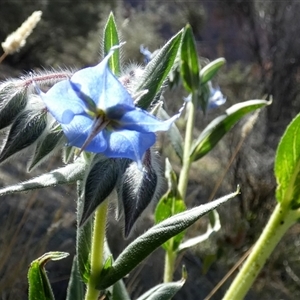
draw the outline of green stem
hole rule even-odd
[[[176,252],[174,252],[171,250],[167,250],[165,253],[165,261],[164,278],[164,283],[171,282],[173,279],[174,269],[176,257]]]
[[[193,140],[193,131],[195,120],[195,108],[194,93],[193,95],[193,100],[188,103],[189,107],[188,108],[188,117],[186,129],[186,130],[183,153],[183,164],[179,177],[178,190],[183,199],[185,199],[188,182],[189,177],[189,173],[191,162],[190,157],[190,153]]]
[[[277,205],[261,235],[253,248],[253,249],[245,263],[237,276],[234,280],[224,297],[223,300],[235,300],[244,299],[244,297],[252,285],[266,261],[275,247],[289,228],[296,222],[299,217],[300,212],[296,210],[292,210],[287,206],[284,207],[281,203]]]
[[[85,300],[97,300],[99,296],[100,291],[96,289],[97,280],[99,279],[99,275],[101,271],[103,266],[104,248],[105,239],[106,223],[108,203],[108,199],[106,199],[97,209],[95,213],[94,227],[93,232],[91,248],[91,269],[90,276],[89,280],[87,284],[87,292],[86,290]]]

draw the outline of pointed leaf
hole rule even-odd
[[[63,149],[63,159],[62,157],[63,163],[68,164],[74,156],[74,153],[76,148],[71,146],[65,146]]]
[[[181,49],[181,66],[180,71],[184,86],[187,91],[191,93],[195,93],[199,88],[200,84],[200,80],[199,73],[200,69],[196,47],[194,36],[190,25],[187,25],[183,33]]]
[[[27,181],[10,186],[6,187],[0,189],[0,196],[7,195],[13,193],[19,192],[23,192],[31,190],[44,188],[61,184],[70,184],[75,182],[83,177],[85,170],[86,164],[78,159],[76,163],[70,164],[62,168],[57,169],[48,173],[43,174],[37,178],[31,179]]]
[[[203,131],[195,142],[192,148],[191,155],[191,161],[195,161],[201,158],[213,149],[213,148],[226,133],[244,116],[248,113],[265,106],[270,104],[270,102],[263,100],[251,100],[236,104],[226,110],[225,114],[222,115],[212,121]]]
[[[210,96],[210,89],[208,83],[205,84],[204,83],[201,87],[200,93],[197,93],[196,96],[196,107],[200,107],[205,115],[208,107]]]
[[[211,62],[201,69],[200,74],[200,80],[202,85],[206,84],[209,81],[213,79],[213,78],[219,70],[226,62],[227,61],[223,58],[219,58]]]
[[[207,229],[206,233],[203,234],[199,236],[192,238],[191,238],[180,244],[178,248],[178,252],[188,249],[197,245],[208,239],[214,233],[220,230],[221,228],[221,224],[219,218],[219,216],[216,210],[212,211],[215,217],[215,221],[213,227],[209,224]]]
[[[124,283],[123,280],[120,280],[113,284],[111,291],[112,295],[112,300],[130,300],[130,298],[127,291]],[[104,266],[104,268],[108,268],[111,267],[113,262],[113,258],[107,242],[107,239],[104,244],[104,259],[106,260]]]
[[[168,300],[173,298],[177,292],[181,289],[185,282],[187,278],[187,275],[185,267],[183,267],[182,275],[182,279],[180,281],[174,282],[163,283],[156,286],[150,289],[137,299],[138,300]]]
[[[155,223],[157,224],[166,219],[174,215],[184,211],[186,210],[186,207],[184,202],[181,198],[177,198],[170,189],[167,194],[162,197],[157,206],[155,212]],[[185,234],[185,231],[180,232],[180,233],[173,237],[162,245],[162,246],[165,250],[169,250],[176,251],[180,244]]]
[[[137,219],[145,209],[151,201],[151,200],[155,198],[158,190],[158,182],[160,178],[158,170],[154,167],[157,165],[155,156],[150,153],[152,152],[148,149],[144,155],[143,164],[143,170],[139,169],[136,163],[133,163],[129,165],[122,177],[122,179],[117,188],[118,194],[122,202],[125,215],[125,238],[129,235],[131,229]]]
[[[90,171],[88,172],[87,176],[84,181],[85,187],[83,191],[83,208],[80,220],[80,227],[84,224],[93,213],[100,204],[106,199],[113,190],[116,184],[118,177],[118,173],[119,169],[115,159],[110,159],[105,157],[101,155],[96,155],[93,160]]]
[[[66,300],[80,300],[84,299],[85,290],[84,285],[82,281],[79,276],[78,263],[76,255],[73,260],[72,268],[68,285],[67,292]]]
[[[108,19],[104,29],[104,39],[103,43],[104,47],[104,56],[105,56],[109,53],[110,49],[114,46],[119,45],[119,38],[117,28],[114,17],[113,13],[111,12]],[[120,66],[119,49],[116,49],[111,57],[109,61],[109,66],[112,72],[116,75],[120,74],[121,70],[120,71]]]
[[[44,267],[49,260],[53,260],[53,261],[62,259],[68,256],[70,254],[63,252],[48,252],[36,260],[32,262],[29,268],[28,274],[29,290],[29,300],[37,300],[35,299],[44,300],[54,300],[54,296],[47,276]]]
[[[27,89],[21,88],[17,86],[13,83],[4,82],[0,87],[0,130],[10,125],[15,119],[19,113],[25,109],[27,102]]]
[[[157,224],[168,218],[186,210],[186,206],[178,190],[177,185],[177,178],[175,173],[168,159],[166,159],[166,167],[165,176],[168,180],[168,190],[166,194],[162,197],[156,207],[155,214],[155,223]],[[173,237],[162,245],[163,249],[175,252],[179,246],[185,234],[184,230],[177,235]]]
[[[290,123],[281,139],[281,140],[277,149],[275,161],[275,174],[277,182],[276,198],[279,203],[283,203],[288,204],[293,209],[298,209],[300,206],[300,184],[299,186],[300,178],[300,115],[299,113],[295,119]]]
[[[139,92],[147,90],[149,91],[138,100],[137,106],[142,108],[147,109],[153,101],[155,97],[159,92],[169,73],[174,63],[181,42],[182,30],[178,34],[173,37],[169,41],[155,56],[146,67],[144,71],[144,75],[135,92]]]
[[[99,276],[97,288],[101,289],[105,289],[117,281],[125,276],[151,253],[157,248],[171,238],[189,227],[201,217],[237,195],[240,192],[238,191],[222,198],[181,213],[161,222],[150,229],[127,246],[113,264],[111,268],[103,269],[103,272]]]
[[[61,149],[63,145],[65,140],[64,138],[64,134],[62,130],[54,130],[54,128],[52,128],[49,133],[40,140],[38,142],[32,159],[28,167],[28,172],[32,171],[34,168],[40,164],[49,157],[50,154]],[[54,126],[57,127],[57,124]]]
[[[11,156],[16,153],[26,148],[34,143],[42,134],[47,125],[46,120],[46,112],[35,111],[31,110],[26,110],[19,114],[13,123],[1,152],[0,157],[0,163],[4,161]]]

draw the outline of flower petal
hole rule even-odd
[[[134,107],[134,103],[130,95],[117,78],[113,75],[108,66],[108,62],[112,52],[111,52],[96,66],[83,69],[77,72],[72,76],[71,81],[76,84],[80,86],[80,92],[84,94],[90,98],[94,101],[97,107],[105,111],[111,107],[118,105],[123,104],[130,107]]]
[[[122,128],[130,130],[134,130],[140,132],[144,132],[144,133],[148,132],[167,131],[171,127],[172,123],[176,121],[179,117],[182,111],[183,106],[179,113],[175,115],[166,121],[162,121],[158,119],[154,116],[149,113],[148,112],[138,108],[134,110],[126,112],[119,120],[119,123]]]
[[[216,89],[212,89],[210,95],[209,101],[208,104],[208,109],[212,109],[222,105],[226,102],[226,97],[222,94],[220,90]]]
[[[93,121],[89,118],[81,115],[76,115],[70,124],[62,124],[62,128],[68,140],[69,144],[76,147],[81,148],[89,136],[90,132],[92,128]],[[101,132],[95,136],[85,148],[84,150],[92,152],[97,153],[103,152],[107,147],[107,143],[103,136],[103,132]]]
[[[46,105],[48,110],[59,123],[66,124],[70,123],[75,115],[84,113],[85,109],[82,102],[73,90],[68,80],[64,80],[54,85],[46,94],[41,94],[41,96]]]
[[[103,153],[105,156],[113,158],[128,158],[137,162],[140,168],[142,166],[141,162],[144,154],[147,149],[148,149],[155,143],[156,137],[154,133],[142,133],[128,130],[114,131],[104,130],[103,134],[108,144],[106,149]]]

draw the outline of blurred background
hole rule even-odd
[[[300,2],[296,0],[275,1],[246,0],[226,0],[198,1],[176,0],[172,1],[146,0],[135,1],[67,0],[0,0],[0,41],[17,28],[35,10],[43,10],[42,20],[19,53],[7,57],[0,67],[0,79],[18,76],[32,70],[66,68],[75,69],[98,63],[101,58],[101,43],[103,28],[110,11],[114,12],[122,40],[127,42],[122,48],[124,68],[133,61],[143,64],[143,57],[138,50],[141,44],[153,51],[160,47],[187,23],[191,23],[195,36],[199,55],[203,63],[221,57],[226,58],[227,64],[220,72],[215,83],[219,85],[227,100],[226,104],[204,116],[199,110],[195,137],[199,134],[206,124],[234,103],[273,96],[273,104],[261,111],[252,131],[244,137],[241,132],[246,118],[228,134],[210,154],[193,165],[190,177],[187,201],[188,206],[192,207],[235,190],[238,183],[242,186],[242,194],[219,210],[222,229],[207,241],[186,252],[178,258],[175,280],[179,279],[182,264],[186,265],[189,277],[186,283],[175,299],[204,299],[222,278],[253,244],[261,232],[275,205],[274,195],[276,184],[273,173],[274,155],[279,140],[289,122],[299,112],[300,48]],[[48,251],[66,251],[71,254],[69,258],[56,262],[47,264],[48,274],[57,300],[64,299],[75,246],[76,216],[74,186],[65,186],[0,198],[0,299],[27,299],[27,272],[30,262]],[[245,299],[299,299],[300,292],[300,226],[295,224],[279,244]],[[162,281],[164,252],[160,248],[124,280],[134,300],[146,290]],[[26,164],[31,153],[5,163],[0,168],[0,187],[28,179],[62,165],[60,158],[55,157],[30,174],[26,174]],[[122,225],[115,222],[113,209],[108,227],[108,237],[113,253],[118,256],[126,244],[153,224],[153,205],[142,216],[130,239],[122,240]],[[185,94],[180,89],[165,92],[165,97],[169,111],[177,111]],[[171,149],[167,147],[167,136],[161,136],[156,147],[164,155],[169,156],[175,170],[179,170],[179,163]],[[192,237],[205,232],[207,222],[203,218],[189,230],[187,236]],[[211,299],[221,299],[234,276],[235,272]]]

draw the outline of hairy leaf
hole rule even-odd
[[[32,171],[32,170],[46,159],[48,158],[50,154],[61,149],[65,140],[64,137],[63,131],[58,129],[52,128],[48,134],[44,136],[41,140],[39,140],[36,146],[33,158],[28,166],[28,172]],[[54,126],[57,127],[57,124]]]
[[[27,102],[27,92],[26,88],[21,88],[13,83],[4,82],[0,87],[0,130],[10,125],[15,119],[19,113],[25,109]]]
[[[113,190],[116,184],[118,177],[118,173],[119,169],[115,159],[110,159],[105,157],[101,155],[96,155],[93,160],[91,166],[90,170],[87,175],[84,181],[84,187],[82,200],[83,202],[82,212],[79,225],[82,226],[93,213],[100,204],[106,199]]]
[[[209,213],[211,214],[212,212],[214,216],[214,223],[213,225],[209,224],[207,230],[204,234],[189,239],[180,244],[178,248],[178,252],[188,249],[197,245],[201,243],[206,240],[208,240],[211,235],[221,229],[221,224],[219,218],[219,216],[216,210],[213,211]]]
[[[155,214],[155,223],[157,224],[170,217],[186,210],[186,206],[177,188],[177,180],[176,175],[169,162],[166,158],[166,168],[165,175],[168,180],[168,190],[166,194],[161,198],[156,207]],[[185,234],[184,230],[177,235],[173,237],[162,245],[163,249],[175,252],[178,248]]]
[[[213,149],[213,148],[226,133],[244,116],[248,113],[265,106],[271,103],[264,100],[250,100],[240,103],[236,104],[226,110],[225,114],[222,115],[212,121],[203,131],[195,142],[192,148],[191,155],[191,161],[195,161],[201,158]]]
[[[186,207],[184,202],[181,198],[177,198],[176,195],[174,195],[172,190],[169,190],[166,195],[163,196],[160,200],[156,208],[155,213],[155,223],[157,224],[162,221],[170,217],[186,210]],[[176,251],[178,248],[185,234],[185,231],[183,231],[173,237],[162,245],[165,250],[167,250]]]
[[[12,125],[7,138],[3,147],[1,151],[0,158],[0,163],[1,163],[14,154],[26,148],[31,145],[41,136],[43,132],[46,127],[46,111],[42,112],[40,111],[26,110],[19,114],[15,120]]]
[[[67,165],[66,166],[41,175],[40,176],[21,183],[6,187],[0,189],[0,196],[6,195],[18,192],[22,192],[54,186],[61,184],[70,184],[75,182],[83,177],[85,170],[86,164],[78,159],[75,163]]]
[[[74,153],[76,148],[71,146],[66,146],[63,148],[63,152],[62,159],[65,164],[69,163],[74,156]]]
[[[127,246],[115,261],[111,267],[105,268],[103,270],[99,277],[97,288],[101,289],[105,289],[113,284],[117,281],[125,276],[151,253],[157,248],[174,236],[175,236],[190,226],[201,217],[237,195],[240,192],[238,191],[222,198],[181,213],[161,222],[150,229]]]
[[[142,108],[147,109],[153,101],[155,97],[160,91],[174,63],[181,42],[182,30],[180,32],[169,40],[165,45],[155,56],[146,67],[144,71],[144,75],[141,81],[138,85],[135,92],[140,92],[145,90],[149,91],[139,99],[137,105]]]
[[[185,282],[187,278],[187,273],[184,267],[183,268],[182,274],[182,278],[180,281],[174,282],[163,283],[156,286],[150,289],[137,299],[138,300],[169,300],[173,298],[177,292],[181,289]]]
[[[157,192],[160,178],[158,170],[156,163],[154,154],[148,149],[144,155],[143,164],[143,170],[139,169],[136,163],[130,164],[123,175],[121,181],[119,181],[117,187],[118,195],[122,202],[125,215],[125,236],[128,236],[132,227],[140,215],[148,205],[152,199],[156,197]]]

